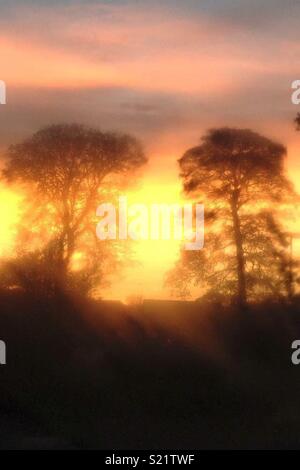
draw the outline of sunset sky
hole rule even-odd
[[[143,141],[149,160],[133,198],[141,202],[176,202],[181,199],[177,160],[187,148],[197,144],[207,128],[221,126],[249,127],[285,144],[288,149],[287,167],[291,178],[300,190],[300,134],[295,132],[293,120],[300,107],[291,104],[291,82],[300,78],[300,2],[295,0],[253,0],[159,0],[121,1],[39,0],[0,0],[0,80],[5,80],[7,87],[7,105],[0,107],[0,153],[4,153],[6,147],[48,124],[64,122],[79,122],[107,130],[127,131]],[[177,244],[168,247],[165,242],[137,246],[139,266],[128,269],[105,295],[112,298],[117,294],[123,299],[132,294],[148,297],[165,297],[169,294],[163,287],[163,277],[166,270],[171,268],[178,254]],[[10,228],[16,219],[17,195],[2,188],[0,192],[0,207],[3,220],[0,230],[0,249],[5,253],[10,245]]]

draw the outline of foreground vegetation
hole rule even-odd
[[[293,304],[278,304],[266,303],[250,307],[246,315],[231,307],[223,307],[217,304],[181,303],[159,307],[159,303],[147,309],[142,305],[137,307],[58,296],[50,301],[37,297],[33,300],[24,294],[3,292],[0,297],[0,332],[7,345],[7,365],[1,366],[0,431],[1,448],[136,448],[140,449],[163,448],[300,448],[300,423],[299,418],[300,368],[291,364],[291,342],[300,337],[300,304],[295,300]]]

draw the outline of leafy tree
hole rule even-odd
[[[206,225],[205,249],[197,253],[191,252],[183,252],[181,261],[169,276],[168,283],[180,282],[175,271],[184,267],[185,279],[182,285],[182,292],[188,292],[188,286],[192,284],[210,287],[215,291],[236,298],[240,306],[245,305],[249,296],[257,295],[259,290],[274,290],[277,281],[281,282],[276,263],[287,249],[287,242],[282,232],[280,243],[281,247],[276,252],[270,222],[275,216],[271,204],[280,204],[288,194],[292,195],[292,188],[285,176],[283,167],[286,150],[282,145],[247,129],[224,128],[210,130],[203,138],[199,146],[189,149],[179,160],[184,189],[187,194],[201,199],[210,213],[214,214]],[[185,274],[188,267],[190,278]]]
[[[128,135],[102,131],[76,124],[53,125],[42,129],[21,143],[10,147],[7,154],[7,163],[3,173],[7,180],[26,184],[30,195],[29,202],[20,236],[21,244],[26,247],[26,241],[31,247],[31,251],[35,251],[37,260],[35,264],[39,266],[42,260],[50,260],[61,280],[69,278],[75,254],[79,252],[85,260],[82,264],[85,271],[77,275],[87,282],[86,276],[89,271],[95,281],[108,253],[104,248],[104,241],[100,247],[99,240],[96,247],[95,222],[95,209],[103,198],[113,197],[115,186],[123,179],[128,180],[133,171],[145,164],[146,160],[142,147],[136,139]],[[41,253],[41,247],[47,251]]]

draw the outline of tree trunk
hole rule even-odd
[[[231,199],[231,210],[232,214],[233,224],[234,239],[236,247],[237,272],[238,284],[237,289],[238,303],[240,307],[245,307],[247,302],[246,286],[245,267],[245,260],[244,256],[242,236],[241,232],[240,219],[238,211],[238,203],[237,205],[238,196],[235,190]]]

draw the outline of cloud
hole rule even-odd
[[[298,65],[294,58],[299,54],[299,29],[294,29],[294,14],[298,7],[288,0],[284,7],[278,0],[259,2],[224,0],[202,2],[190,0],[183,2],[175,1],[83,1],[5,1],[1,3],[0,34],[1,78],[8,84],[8,103],[5,113],[1,109],[0,118],[4,135],[2,140],[7,142],[14,131],[16,137],[51,122],[74,119],[98,125],[123,129],[136,133],[148,141],[166,139],[173,133],[173,140],[178,133],[199,134],[202,128],[222,121],[232,123],[244,121],[255,125],[258,117],[260,121],[290,118],[290,83],[298,77]],[[264,21],[254,21],[258,15]]]
[[[232,2],[219,2],[220,10],[200,11],[193,17],[190,1],[186,5],[186,9],[180,10],[155,4],[149,7],[143,2],[110,3],[106,2],[65,2],[56,7],[45,2],[45,7],[36,8],[33,1],[30,6],[21,3],[14,11],[2,16],[0,21],[1,31],[0,53],[2,58],[2,69],[7,81],[13,85],[70,87],[121,86],[150,90],[184,93],[201,93],[218,95],[228,93],[244,84],[272,74],[282,74],[298,70],[295,63],[291,64],[291,56],[296,45],[288,34],[283,37],[277,37],[272,29],[258,32],[254,38],[252,32],[234,27],[235,18],[242,18],[237,7],[230,16],[231,22],[227,22],[228,16],[219,15],[227,3],[232,6]],[[273,52],[276,47],[276,58]]]

